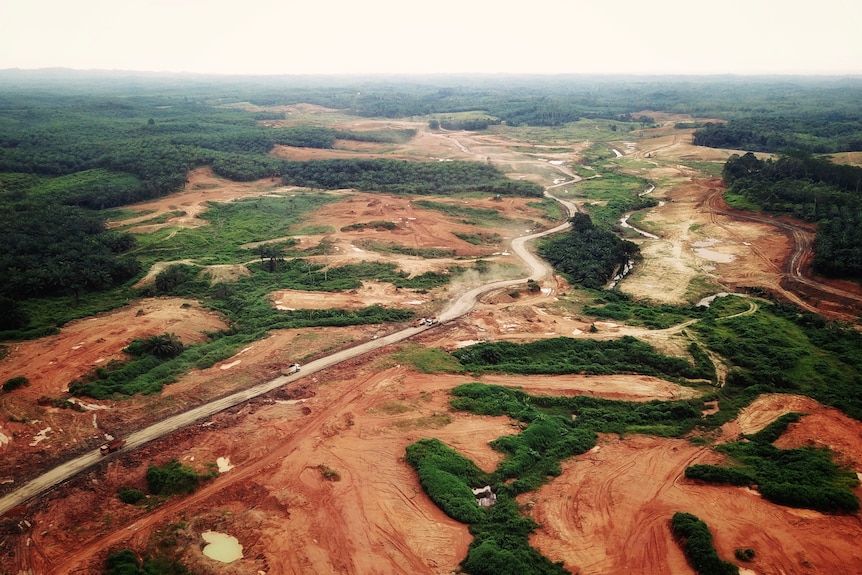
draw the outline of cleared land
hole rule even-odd
[[[403,461],[406,446],[424,437],[437,437],[489,471],[501,460],[488,441],[519,430],[507,417],[479,417],[448,408],[448,390],[475,379],[466,374],[420,374],[399,358],[400,345],[324,371],[130,453],[122,453],[2,519],[7,533],[0,537],[0,571],[46,573],[99,572],[109,551],[128,546],[143,551],[171,539],[189,568],[199,573],[452,573],[464,557],[471,538],[465,526],[448,518],[425,496],[412,469]],[[680,439],[603,436],[595,450],[563,463],[563,475],[520,501],[541,525],[531,542],[546,556],[582,573],[693,573],[671,535],[668,520],[675,510],[696,513],[714,529],[717,551],[728,560],[736,547],[755,547],[758,554],[751,567],[757,573],[835,573],[861,564],[859,516],[837,517],[779,507],[745,489],[691,484],[681,475],[687,464],[718,461],[708,448]],[[88,400],[85,412],[34,404],[41,395],[59,396],[69,382],[115,356],[133,338],[174,331],[187,343],[220,326],[221,319],[191,303],[166,298],[137,302],[122,310],[66,326],[54,339],[14,345],[0,364],[0,381],[25,372],[33,383],[19,393],[1,396],[5,411],[21,419],[2,422],[2,481],[20,477],[82,449],[96,449],[105,432],[119,435],[161,417],[278,375],[284,367],[386,333],[391,325],[278,331],[209,369],[193,371],[159,395],[118,402]],[[633,172],[656,181],[654,196],[662,202],[642,218],[659,240],[638,239],[646,259],[622,284],[623,291],[659,302],[682,302],[743,285],[781,292],[781,272],[794,244],[769,224],[714,214],[706,200],[721,185],[685,163],[722,161],[730,152],[691,147],[689,132],[666,128],[618,145]],[[327,239],[333,249],[317,259],[329,265],[368,260],[393,262],[410,274],[444,270],[480,255],[506,272],[518,263],[504,251],[511,239],[538,225],[553,225],[525,200],[470,199],[470,205],[496,209],[504,218],[480,230],[501,237],[500,243],[472,244],[451,233],[478,229],[435,210],[420,209],[404,197],[343,191],[339,199],[310,216],[309,228],[332,230],[298,236],[304,249]],[[561,335],[610,338],[633,333],[669,353],[681,353],[689,341],[677,330],[652,333],[580,316],[578,298],[560,278],[551,278],[536,295],[525,291],[492,293],[469,315],[423,334],[409,345],[454,349],[477,341],[530,340]],[[550,185],[586,145],[567,141],[569,152],[549,152],[497,134],[433,133],[423,123],[361,120],[342,128],[410,127],[420,131],[416,139],[400,147],[342,142],[332,151],[280,148],[274,153],[287,158],[374,156],[492,161],[510,174]],[[755,403],[721,431],[724,440],[757,430],[789,410],[809,413],[781,439],[789,445],[827,445],[840,455],[841,462],[862,472],[862,425],[808,399],[771,395]],[[479,381],[521,387],[533,394],[582,395],[642,401],[692,396],[694,389],[643,376],[483,377]],[[432,316],[463,287],[481,281],[467,273],[450,287],[420,293],[371,282],[352,292],[328,295],[291,291],[271,293],[272,304],[295,309],[375,304],[417,308]],[[224,472],[189,497],[172,499],[150,512],[121,503],[115,495],[120,487],[144,488],[146,466],[174,458],[199,470],[222,457]],[[191,173],[186,191],[133,209],[152,210],[141,221],[166,212],[186,211],[161,225],[170,227],[207,225],[197,217],[208,202],[284,192],[268,180],[244,184],[230,183],[202,170]],[[243,546],[243,560],[225,566],[202,555],[200,534],[209,529],[234,535]],[[369,249],[368,241],[453,251],[453,257],[425,258]],[[340,230],[349,224],[376,220],[397,222],[394,230]],[[834,315],[858,313],[851,305],[822,303]],[[327,114],[325,110],[300,106],[296,113]],[[30,524],[20,533],[13,527],[26,519]],[[677,117],[659,118],[671,127]]]

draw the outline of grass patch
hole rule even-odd
[[[150,234],[138,235],[139,247],[133,252],[142,262],[144,269],[148,269],[154,262],[191,259],[200,264],[221,264],[240,263],[249,259],[250,251],[239,247],[245,244],[280,238],[290,234],[311,233],[324,233],[319,231],[287,231],[293,226],[301,225],[305,214],[327,203],[337,201],[336,197],[323,194],[298,194],[290,197],[263,197],[220,203],[209,202],[208,209],[198,217],[210,222],[209,226],[199,228],[163,229]]]
[[[461,373],[463,369],[459,361],[451,355],[443,351],[436,348],[428,348],[418,344],[405,344],[396,352],[392,354],[393,359],[403,364],[408,364],[421,373]]]
[[[496,233],[490,234],[478,232],[476,233],[465,233],[453,232],[454,235],[460,239],[474,245],[497,245],[503,242],[503,237]]]
[[[323,225],[307,225],[296,228],[291,228],[290,233],[294,235],[318,235],[334,233],[335,229],[331,226]]]
[[[657,205],[657,201],[647,196],[637,195],[646,189],[649,184],[643,179],[608,171],[602,171],[601,177],[585,180],[572,184],[570,192],[591,201],[587,204],[590,215],[597,225],[606,229],[615,228],[618,221],[625,212],[633,211]]]
[[[502,223],[511,221],[501,215],[499,211],[488,208],[479,208],[466,205],[430,200],[415,200],[413,205],[426,209],[437,211],[451,217],[460,219],[464,223],[470,225],[489,227]]]
[[[404,402],[391,400],[384,403],[369,410],[370,413],[390,415],[398,415],[412,411],[413,411],[414,407]]]
[[[763,210],[762,206],[754,202],[744,195],[726,192],[724,198],[729,206],[736,209],[755,212],[762,212]]]
[[[691,168],[701,173],[711,177],[722,177],[722,174],[725,163],[726,162],[684,160],[680,160],[680,164]]]
[[[540,201],[536,201],[526,202],[528,207],[534,208],[542,210],[545,218],[551,221],[562,221],[567,215],[560,203],[553,199],[545,197]]]
[[[433,259],[450,258],[456,255],[456,250],[437,248],[424,248],[404,246],[390,242],[385,242],[374,240],[363,240],[355,241],[354,244],[369,251],[388,254],[396,254],[423,258],[424,259]]]

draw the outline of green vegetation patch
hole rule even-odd
[[[735,565],[721,559],[714,548],[712,535],[706,523],[701,520],[696,516],[688,513],[676,512],[671,521],[671,528],[674,535],[680,543],[689,562],[699,575],[739,575],[739,568]]]
[[[694,364],[686,359],[667,356],[657,353],[650,345],[630,336],[612,340],[594,340],[559,337],[522,344],[508,342],[480,343],[452,352],[465,370],[476,373],[491,372],[521,374],[561,374],[578,373],[594,375],[602,375],[618,373],[633,373],[656,376],[672,380],[689,379],[713,379],[715,375],[714,365],[707,358],[697,357],[698,362]]]
[[[337,189],[352,188],[368,191],[382,191],[394,193],[425,194],[439,194],[448,195],[473,191],[495,194],[531,197],[542,197],[542,187],[532,182],[511,180],[495,167],[484,163],[460,161],[444,162],[415,162],[387,159],[328,159],[302,162],[296,161],[285,161],[280,164],[283,183],[290,185],[323,189]]]
[[[341,228],[342,232],[363,230],[368,229],[381,231],[382,230],[393,230],[398,228],[397,223],[390,221],[385,221],[375,220],[375,221],[350,224]]]
[[[146,478],[150,494],[167,497],[178,494],[189,494],[195,491],[201,483],[217,476],[217,472],[212,469],[208,473],[202,474],[195,471],[191,468],[183,465],[177,460],[173,459],[161,466],[150,465],[147,470]]]
[[[491,447],[504,454],[504,459],[493,473],[484,473],[470,461],[435,439],[424,439],[408,447],[407,460],[420,475],[420,482],[431,499],[453,518],[469,524],[474,538],[467,556],[461,564],[465,572],[473,574],[510,573],[567,573],[560,564],[552,563],[530,546],[528,538],[536,526],[530,519],[521,516],[515,498],[519,494],[534,490],[561,472],[559,461],[585,452],[595,446],[598,432],[615,433],[638,432],[646,429],[677,437],[688,432],[701,418],[702,400],[646,403],[618,402],[585,396],[567,397],[545,397],[531,396],[521,391],[498,386],[470,383],[452,389],[452,408],[482,415],[507,415],[520,423],[521,433],[501,437],[491,442]],[[488,509],[479,508],[470,488],[479,488],[488,484],[496,496],[496,503]]]
[[[526,204],[529,207],[541,210],[544,212],[546,218],[551,221],[562,221],[567,215],[562,205],[555,199],[545,197],[540,201],[531,201]]]
[[[129,549],[123,549],[108,555],[106,562],[106,575],[192,575],[190,571],[177,561],[165,555],[159,554],[147,554],[140,563],[135,553]]]
[[[758,433],[748,436],[745,440],[720,445],[716,449],[730,456],[736,465],[731,467],[700,464],[688,467],[685,472],[687,478],[716,483],[727,483],[733,485],[756,485],[763,497],[777,504],[795,507],[810,508],[818,511],[855,513],[861,507],[858,498],[851,489],[860,484],[855,472],[847,469],[841,469],[834,463],[828,450],[805,447],[783,450],[771,445],[786,429],[789,424],[798,421],[802,414],[791,413],[784,415]]]
[[[503,237],[496,233],[490,234],[478,232],[479,233],[465,233],[453,232],[454,235],[460,239],[474,245],[500,245],[503,241]]]
[[[454,218],[458,218],[466,224],[481,226],[489,226],[498,225],[502,222],[509,221],[497,210],[489,208],[479,208],[462,204],[429,200],[417,200],[412,203],[417,207],[437,211]]]
[[[703,315],[707,308],[691,306],[683,307],[666,304],[656,305],[635,301],[625,294],[617,292],[602,292],[594,305],[584,305],[583,314],[590,316],[622,322],[632,325],[640,325],[652,329],[666,329]]]
[[[249,259],[249,250],[238,247],[244,244],[270,240],[289,235],[289,228],[302,223],[307,213],[339,198],[324,194],[298,194],[288,197],[260,197],[229,202],[209,203],[207,210],[198,217],[208,221],[211,225],[197,228],[165,229],[139,236],[139,248],[134,253],[148,265],[158,261],[168,261],[191,258],[201,264],[219,264],[240,263]]]
[[[395,352],[391,357],[400,363],[408,364],[422,373],[458,373],[463,371],[461,364],[451,355],[437,348],[431,348],[416,344],[403,344],[399,351]]]
[[[25,376],[16,376],[6,380],[2,385],[2,392],[7,393],[13,391],[22,387],[29,386],[29,379]]]
[[[78,206],[97,210],[130,204],[137,198],[141,197],[143,184],[139,178],[131,174],[120,173],[102,169],[91,169],[43,180],[31,189],[30,194],[32,198],[59,204]]]
[[[722,355],[734,366],[727,379],[729,387],[739,389],[755,386],[768,386],[773,390],[803,393],[825,404],[836,407],[855,419],[862,419],[862,334],[841,324],[828,322],[818,315],[800,312],[796,307],[784,304],[761,305],[755,313],[740,316],[711,319],[705,318],[691,327],[709,349]],[[733,305],[730,297],[716,300],[711,306]]]
[[[479,468],[471,461],[436,439],[422,439],[406,448],[406,462],[416,470],[422,487],[431,498],[447,515],[460,522],[470,524],[478,522],[483,518],[484,512],[476,503],[476,499],[471,490],[472,487],[481,487],[489,482],[488,475]]]
[[[439,248],[425,248],[401,245],[396,243],[362,239],[353,243],[365,249],[381,253],[389,253],[431,259],[451,258],[457,254],[456,250]]]
[[[539,244],[539,254],[548,261],[557,271],[566,275],[572,282],[588,288],[597,289],[603,288],[616,272],[629,262],[639,257],[639,249],[636,244],[619,238],[614,234],[594,225],[589,215],[579,212],[571,218],[572,228],[569,232],[544,241]]]
[[[657,201],[647,196],[639,196],[650,184],[642,179],[610,171],[603,170],[600,177],[595,177],[572,184],[572,192],[596,203],[587,204],[591,216],[600,227],[607,229],[611,229],[617,226],[618,221],[624,213],[658,205]]]
[[[776,160],[761,160],[751,153],[731,156],[723,168],[723,176],[729,187],[726,196],[730,204],[737,208],[761,210],[776,214],[789,216],[817,223],[818,231],[814,246],[814,268],[824,275],[858,280],[862,275],[862,202],[858,193],[862,175],[862,168],[843,164],[836,164],[825,158],[817,158],[805,153],[796,152],[782,155]]]

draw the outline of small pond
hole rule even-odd
[[[229,563],[242,558],[243,556],[242,552],[243,548],[235,537],[230,536],[226,534],[212,531],[207,531],[202,534],[202,538],[208,543],[203,550],[204,555],[220,562]]]

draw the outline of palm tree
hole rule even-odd
[[[179,337],[172,333],[166,333],[164,334],[151,336],[144,341],[142,348],[144,352],[165,359],[177,357],[183,352],[184,346]]]

